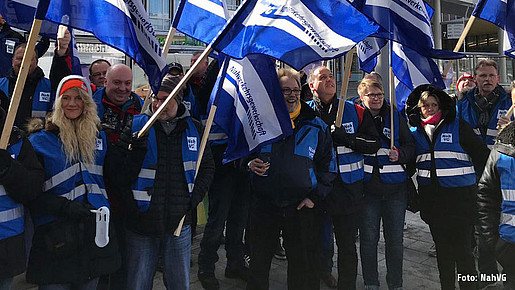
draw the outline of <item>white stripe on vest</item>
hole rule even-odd
[[[345,154],[352,153],[355,152],[351,149],[344,146],[338,146],[337,149],[337,154]]]
[[[364,164],[364,162],[363,160],[359,160],[361,161],[349,164],[343,165],[339,165],[339,170],[341,173],[354,171],[355,170],[363,168]]]
[[[469,167],[452,168],[448,169],[437,169],[437,176],[441,177],[456,176],[475,173],[474,168],[473,166]],[[421,177],[428,178],[430,178],[430,172],[429,170],[417,169],[417,175]]]
[[[458,160],[467,161],[471,161],[470,156],[469,158],[468,154],[449,151],[438,151],[433,154],[435,154],[435,158],[444,159],[448,159],[453,158]],[[417,156],[416,161],[419,162],[430,161],[431,159],[431,153],[426,153]]]
[[[404,172],[404,170],[401,165],[384,165],[382,169],[380,168],[379,167],[379,172],[382,173],[387,173]],[[364,166],[364,171],[367,173],[372,173],[374,167],[366,164]]]
[[[155,179],[156,171],[155,169],[150,169],[142,168],[138,176],[140,178]]]
[[[1,223],[13,220],[19,218],[23,216],[23,212],[24,210],[22,206],[18,206],[18,207],[4,211],[0,212],[0,223]]]
[[[513,190],[501,189],[504,201],[515,201],[515,190]]]
[[[514,226],[515,228],[515,216],[510,214],[502,213],[501,216],[501,224],[505,224],[507,225]]]
[[[79,163],[77,163],[49,178],[48,180],[44,182],[43,187],[43,191],[47,191],[53,188],[58,185],[74,176],[78,171],[79,169]]]

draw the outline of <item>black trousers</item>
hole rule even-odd
[[[358,212],[347,214],[348,215],[333,215],[332,218],[338,251],[338,256],[337,260],[338,268],[338,290],[356,289],[356,284],[358,261],[356,245],[357,221]]]
[[[503,273],[506,274],[506,280],[503,284],[505,290],[515,290],[515,244],[505,241],[501,238],[499,238],[495,250],[495,255],[497,259],[503,268]]]
[[[288,290],[316,290],[320,288],[319,280],[316,273],[315,244],[315,236],[320,237],[315,234],[314,220],[315,210],[304,207],[303,209],[297,210],[296,205],[282,208],[266,203],[257,203],[252,205],[251,209],[250,222],[251,255],[249,279],[247,285],[247,290],[260,290],[269,289],[269,275],[272,259],[276,249],[280,231],[282,230],[283,243],[288,260],[287,277]]]
[[[457,273],[463,275],[477,275],[474,258],[472,254],[471,245],[471,237],[472,225],[465,225],[453,226],[438,224],[430,224],[430,230],[436,246],[437,259],[439,274],[442,290],[451,289],[455,290],[455,284],[456,276],[455,271],[457,267]],[[459,281],[460,289],[477,289],[477,282],[469,282]]]

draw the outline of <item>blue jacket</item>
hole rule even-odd
[[[42,77],[39,81],[36,87],[32,100],[32,117],[44,118],[48,112],[52,111],[55,100],[55,95],[51,88],[50,80],[46,78]],[[11,95],[9,93],[9,79],[5,77],[0,79],[0,89],[11,99]]]
[[[15,202],[12,198],[8,196],[6,190],[3,185],[0,184],[0,240],[1,240],[18,235],[24,232],[24,209],[22,204]],[[10,153],[13,158],[17,159],[20,153],[22,145],[22,140],[19,140],[18,142],[12,145],[7,148],[7,152]]]
[[[301,101],[301,111],[295,122],[294,134],[272,144],[260,148],[261,154],[270,153],[270,168],[267,176],[263,177],[252,174],[251,179],[251,187],[256,197],[267,202],[279,207],[297,205],[305,198],[310,198],[316,203],[328,195],[332,188],[332,182],[336,175],[336,161],[329,128],[315,113],[310,107]]]
[[[152,126],[148,133],[148,148],[140,172],[136,181],[132,187],[133,196],[140,211],[144,212],[148,210],[152,197],[150,193],[155,179],[158,160],[158,153],[155,130]],[[196,129],[190,116],[185,118],[189,126],[182,135],[182,151],[183,165],[186,181],[188,185],[188,189],[191,198],[195,181],[195,173],[198,157],[201,137]],[[141,114],[134,117],[133,122],[132,131],[136,132],[142,129],[150,117],[145,114]]]
[[[493,109],[491,114],[486,134],[483,137],[479,129],[479,114],[476,109],[474,103],[475,105],[474,95],[477,89],[476,88],[468,92],[465,97],[458,102],[457,107],[457,118],[461,118],[466,121],[471,125],[475,132],[490,149],[494,144],[498,131],[496,128],[499,118],[505,115],[511,106],[511,99],[501,87],[499,87],[500,96],[499,100]]]
[[[502,239],[511,243],[515,243],[515,180],[513,176],[515,169],[515,157],[500,153],[497,165],[497,171],[499,172],[502,197],[502,202],[501,206],[502,208],[499,229],[499,234]]]
[[[426,138],[426,134],[420,126],[411,128],[412,133],[417,145],[416,154],[417,181],[420,186],[426,186],[430,184],[432,179],[432,163],[434,163],[436,174],[436,178],[441,186],[446,187],[461,187],[474,185],[476,181],[476,176],[473,164],[470,157],[460,144],[460,136],[459,119],[455,119],[452,123],[445,123],[433,136],[433,143],[431,147]]]
[[[107,140],[104,132],[100,132],[97,142],[95,164],[87,164],[83,162],[78,162],[72,165],[66,160],[66,156],[62,147],[61,141],[55,133],[44,130],[31,135],[29,138],[36,152],[43,161],[45,170],[45,181],[43,185],[43,192],[64,197],[70,200],[88,202],[96,208],[109,205],[103,179],[103,167],[107,149]],[[39,225],[47,223],[56,219],[56,216],[50,216],[38,215],[35,220],[35,224]]]

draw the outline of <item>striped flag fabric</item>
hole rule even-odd
[[[515,0],[479,0],[472,14],[476,17],[492,23],[504,30],[503,37],[503,48],[505,55],[515,58],[515,22],[512,20],[515,15]]]

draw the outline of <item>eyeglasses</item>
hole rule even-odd
[[[365,97],[372,99],[372,98],[383,99],[384,95],[383,93],[378,93],[380,94],[365,94]]]
[[[302,92],[301,91],[300,89],[293,89],[285,88],[280,91],[282,91],[284,95],[291,95],[292,93],[296,95],[298,95]]]

